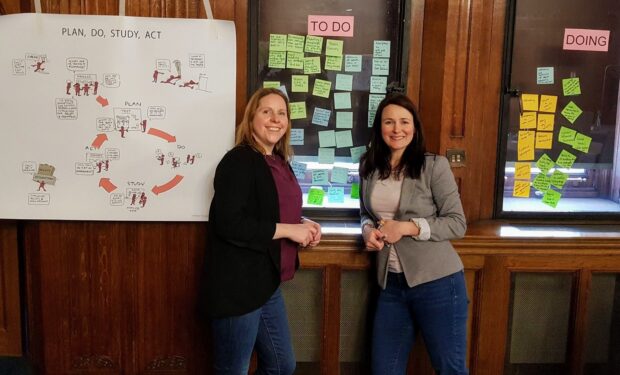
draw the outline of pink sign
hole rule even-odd
[[[353,37],[354,29],[354,16],[334,16],[308,15],[308,35],[330,36],[349,37]]]
[[[568,50],[595,51],[608,51],[610,31],[606,30],[578,29],[569,29],[565,29],[563,49]]]

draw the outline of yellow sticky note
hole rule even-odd
[[[291,120],[298,119],[305,119],[306,117],[306,103],[304,102],[291,102],[290,105]]]
[[[517,160],[522,161],[534,160],[535,140],[536,131],[518,131],[518,139],[517,152],[518,156]]]
[[[554,125],[555,115],[553,114],[545,114],[542,113],[538,114],[538,123],[537,130],[542,131],[553,131]]]
[[[527,162],[515,162],[515,167],[514,178],[523,180],[524,179],[529,181],[531,177],[531,163]]]
[[[539,111],[542,112],[554,113],[556,112],[557,100],[557,96],[551,95],[541,95],[540,100],[540,106]]]
[[[514,183],[513,193],[513,197],[529,198],[530,192],[530,182],[528,181],[521,181],[515,180]]]
[[[525,111],[537,111],[538,109],[538,94],[522,94],[521,97],[524,112]]]
[[[524,112],[520,117],[520,129],[536,129],[537,125],[537,113],[535,112]]]
[[[308,76],[306,75],[292,75],[291,78],[291,91],[294,92],[308,92]]]
[[[552,149],[553,132],[537,132],[536,135],[535,149]]]

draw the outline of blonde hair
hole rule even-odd
[[[284,160],[289,161],[293,155],[293,151],[290,145],[291,122],[290,115],[289,101],[286,95],[278,89],[272,88],[261,88],[254,93],[249,100],[244,113],[243,117],[236,130],[236,134],[235,145],[248,145],[264,155],[267,151],[256,141],[253,135],[252,123],[261,99],[272,94],[279,96],[284,100],[286,106],[288,125],[285,134],[276,144],[273,150],[274,154],[281,156]]]

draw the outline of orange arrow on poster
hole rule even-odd
[[[103,107],[107,106],[109,103],[107,99],[101,96],[97,96],[96,101]]]
[[[176,137],[161,130],[154,128],[150,128],[147,133],[148,134],[156,136],[161,138],[165,140],[170,143],[171,142],[176,142]]]
[[[159,195],[159,194],[167,191],[173,188],[180,183],[180,182],[184,177],[180,175],[176,175],[176,176],[166,183],[160,186],[155,185],[152,189],[152,191],[155,195]]]
[[[117,188],[110,180],[109,178],[101,178],[99,182],[99,187],[101,187],[109,193],[113,191]]]
[[[91,146],[97,149],[99,149],[104,142],[108,140],[107,135],[105,134],[98,134],[97,136],[92,143]]]

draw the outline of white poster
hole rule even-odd
[[[20,14],[0,17],[0,143],[2,159],[0,163],[0,218],[27,219],[171,221],[203,221],[208,219],[208,210],[212,195],[214,170],[224,153],[233,146],[235,123],[235,86],[236,52],[234,24],[230,21],[104,16],[83,16]]]

